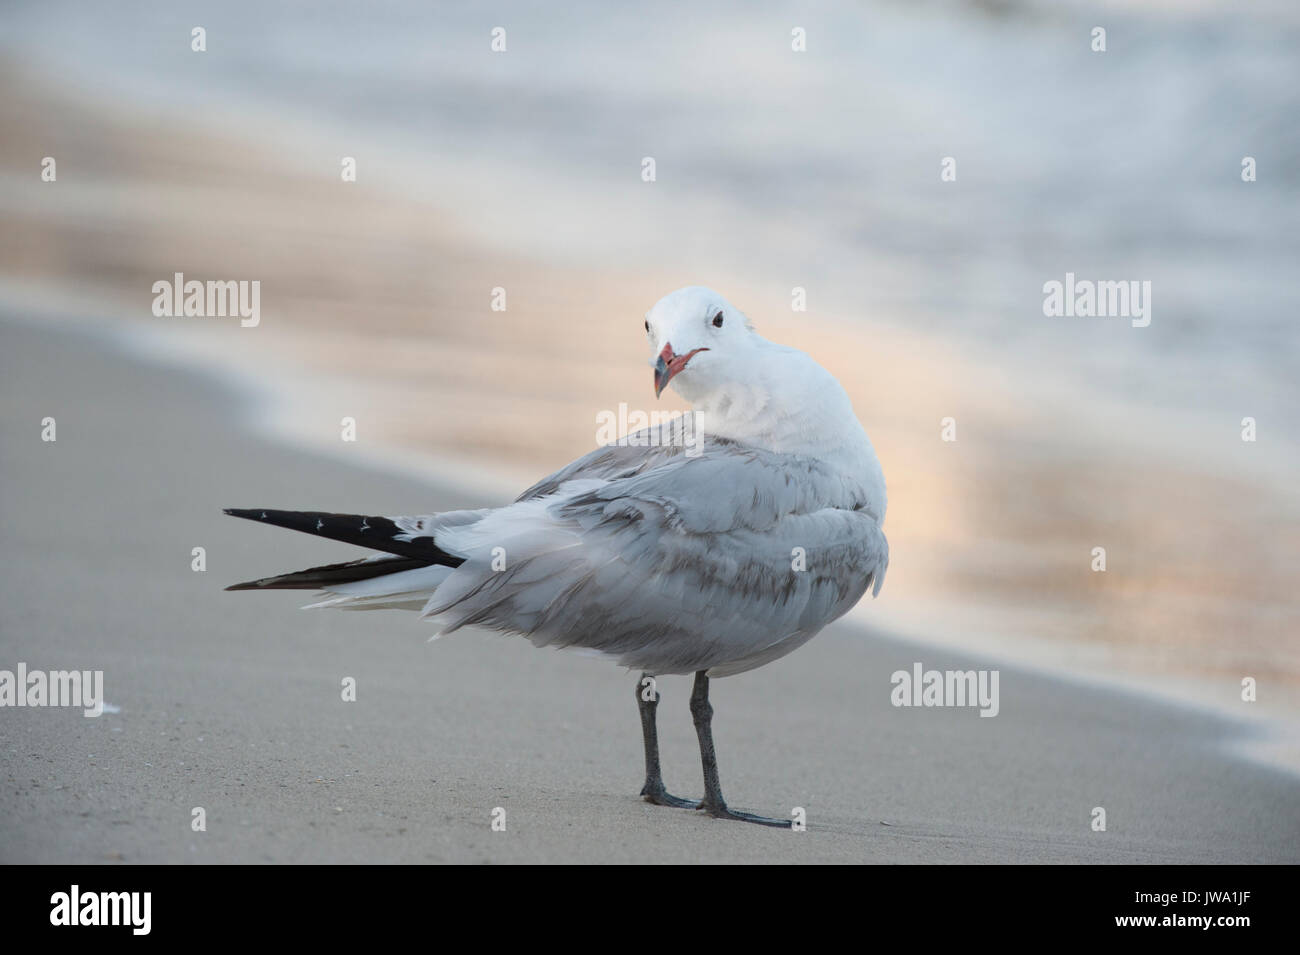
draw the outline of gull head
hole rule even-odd
[[[692,406],[698,424],[707,434],[775,452],[812,456],[867,484],[882,516],[884,507],[884,482],[878,459],[843,387],[830,373],[802,351],[767,341],[754,330],[748,318],[719,294],[705,287],[686,287],[665,296],[644,315],[656,396],[669,385]]]
[[[680,289],[664,297],[645,314],[645,330],[652,352],[650,362],[654,369],[654,389],[657,397],[669,383],[685,400],[693,402],[699,397],[726,387],[729,383],[743,381],[754,350],[761,341],[754,331],[748,318],[716,292],[708,288],[693,286]]]

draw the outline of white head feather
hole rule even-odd
[[[667,373],[667,384],[689,403],[700,417],[702,432],[777,452],[812,456],[835,466],[877,491],[883,514],[885,487],[880,464],[867,436],[854,413],[849,398],[836,379],[804,352],[768,341],[756,332],[750,320],[716,291],[694,285],[677,290],[661,299],[645,316],[647,338],[653,350],[651,365],[670,358],[657,372],[658,381]]]

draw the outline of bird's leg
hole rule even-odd
[[[696,673],[690,704],[699,742],[705,786],[705,796],[698,808],[714,817],[741,820],[774,827],[792,828],[792,821],[770,818],[728,809],[722,796],[711,728],[713,710],[708,698],[709,680],[704,670]]]
[[[698,806],[698,802],[673,796],[666,791],[661,775],[657,737],[656,712],[658,701],[657,685],[652,674],[643,673],[637,684],[637,698],[642,726],[645,752],[646,778],[641,794],[647,802],[680,808],[694,808]]]

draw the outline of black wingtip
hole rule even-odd
[[[390,556],[377,559],[370,558],[314,567],[301,571],[234,584],[223,588],[227,591],[274,590],[294,589],[301,590],[328,590],[340,584],[357,582],[409,570],[430,566],[433,562],[423,559],[401,556]]]
[[[223,509],[225,514],[298,531],[393,554],[419,559],[428,564],[439,564],[455,567],[463,563],[465,558],[442,551],[430,534],[415,537],[407,530],[398,527],[393,518],[328,512],[230,508]]]

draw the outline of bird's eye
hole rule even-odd
[[[647,319],[645,322],[645,329],[648,334],[650,331],[650,327]]]
[[[717,312],[712,319],[712,325],[716,328],[722,327],[723,323],[723,315],[722,311]]]

